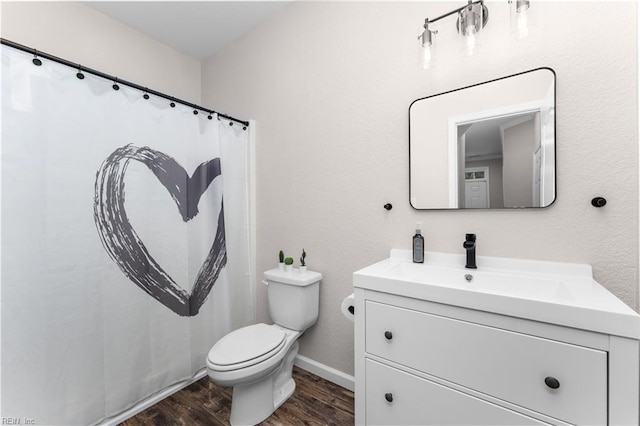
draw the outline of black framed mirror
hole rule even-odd
[[[410,203],[416,209],[483,209],[542,208],[551,205],[556,197],[555,112],[555,72],[550,68],[540,68],[418,99],[412,102],[409,108],[409,137]]]

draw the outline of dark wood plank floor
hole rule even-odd
[[[352,392],[323,379],[297,367],[294,367],[293,376],[296,383],[296,389],[293,395],[270,417],[261,424],[266,426],[299,425],[354,425],[354,398]],[[207,376],[124,422],[119,426],[135,426],[148,425],[168,426],[229,425],[232,389],[221,387],[211,382]]]

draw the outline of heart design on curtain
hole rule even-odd
[[[221,174],[220,159],[216,158],[203,163],[198,166],[191,177],[172,157],[148,147],[137,147],[133,145],[127,145],[115,150],[102,164],[96,173],[94,207],[94,218],[98,232],[105,250],[128,278],[148,294],[180,316],[196,316],[209,294],[227,260],[224,225],[224,217],[222,205],[219,214],[216,234],[210,250],[199,271],[191,293],[184,290],[171,278],[153,258],[129,222],[124,206],[125,198],[124,178],[128,164],[132,159],[145,164],[153,173],[170,194],[176,204],[183,221],[187,222],[198,214],[198,204],[201,197],[213,180]]]

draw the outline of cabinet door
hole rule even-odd
[[[607,352],[577,346],[393,306],[367,301],[365,309],[366,352],[414,369],[513,403],[569,423],[580,424],[607,424]]]
[[[435,383],[371,360],[366,359],[366,424],[371,425],[485,425],[489,426],[544,425],[549,424],[483,400]]]

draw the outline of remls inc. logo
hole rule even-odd
[[[35,425],[36,423],[34,419],[25,417],[1,417],[0,420],[0,424],[5,425]]]

